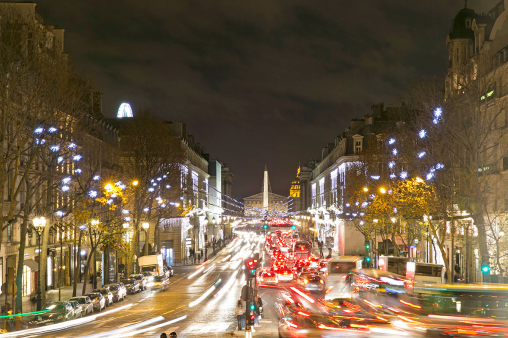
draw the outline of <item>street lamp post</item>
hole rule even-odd
[[[212,240],[213,255],[215,255],[215,237],[216,239],[215,233],[215,229],[216,219],[214,218],[212,218],[213,230],[214,236]]]
[[[41,238],[42,232],[46,224],[46,220],[45,217],[39,217],[33,219],[33,223],[39,240],[38,239],[39,253],[38,266],[39,274],[37,292],[37,311],[40,311],[42,308],[41,287],[42,285],[41,278],[41,260],[42,256],[41,247]]]

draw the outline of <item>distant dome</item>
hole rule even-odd
[[[474,33],[472,29],[472,23],[476,16],[476,14],[474,10],[466,8],[462,8],[458,13],[454,19],[452,25],[449,35],[450,39],[474,39]]]
[[[133,117],[133,114],[132,109],[129,103],[122,103],[118,109],[117,118],[132,117]]]

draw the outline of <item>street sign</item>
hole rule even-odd
[[[253,295],[253,291],[252,287],[248,286],[249,285],[244,285],[242,288],[241,295],[241,299],[244,301],[249,301],[252,299]]]
[[[414,239],[414,243],[416,246],[419,242],[419,240],[418,239]]]

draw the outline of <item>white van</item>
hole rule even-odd
[[[347,297],[346,293],[349,293],[349,284],[346,283],[348,273],[362,268],[363,257],[357,256],[340,256],[329,261],[327,267],[328,275],[325,284],[325,299],[331,299]]]

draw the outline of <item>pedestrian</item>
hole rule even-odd
[[[171,338],[177,338],[177,336],[176,332],[171,332],[169,336]]]
[[[198,263],[200,263],[201,257],[201,253],[198,253]]]
[[[243,304],[241,300],[238,300],[237,305],[235,312],[237,318],[238,326],[238,330],[244,330],[245,328],[245,322],[244,309]]]
[[[17,313],[20,316],[16,316],[14,319],[14,326],[16,331],[21,330],[23,329],[23,325],[21,313],[21,310],[18,310]]]
[[[260,315],[261,317],[262,306],[262,302],[260,298],[256,295],[254,298],[254,301],[256,305],[256,309],[254,315],[254,325],[255,327],[260,326],[259,321]],[[260,301],[261,303],[261,308],[260,305]]]
[[[167,337],[166,333],[161,333],[160,338],[167,338]]]

